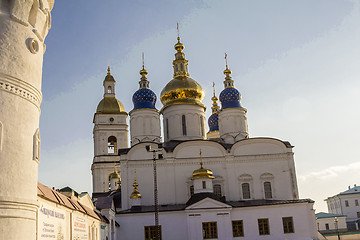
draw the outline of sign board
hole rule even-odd
[[[40,203],[40,207],[38,210],[38,240],[65,240],[66,238],[66,211],[65,211],[54,206],[49,205],[44,203]]]
[[[88,240],[88,224],[86,218],[78,214],[73,213],[72,216],[72,240]]]

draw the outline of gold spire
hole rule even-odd
[[[131,195],[130,194],[130,199],[135,198],[140,198],[142,197],[140,193],[137,188],[138,186],[138,184],[136,178],[136,170],[135,168],[134,175],[134,181],[133,185],[134,189]]]
[[[173,60],[174,77],[162,90],[160,95],[160,99],[164,106],[161,111],[163,111],[166,107],[177,104],[193,104],[198,105],[204,108],[206,107],[202,103],[204,96],[204,91],[199,83],[189,77],[188,66],[188,60],[185,59],[185,54],[181,51],[184,49],[184,45],[180,41],[180,36],[178,32],[177,44],[176,42],[175,47],[176,51],[175,56],[175,60]]]
[[[110,70],[110,66],[108,65],[107,71],[107,75],[111,75]]]
[[[233,88],[234,86],[233,81],[230,75],[232,72],[228,67],[227,57],[227,53],[225,53],[225,58],[226,70],[225,68],[224,73],[226,77],[225,76],[224,87],[227,88]]]
[[[144,51],[142,54],[142,68],[139,73],[140,73],[141,77],[139,82],[140,88],[140,89],[147,88],[148,90],[149,86],[149,81],[147,80],[147,76],[145,76],[149,73],[148,72],[144,67]]]
[[[217,103],[218,98],[216,97],[215,90],[215,84],[213,81],[213,97],[211,99],[213,102],[213,106],[211,107],[212,111],[212,113],[214,113],[218,112],[220,108]]]
[[[203,168],[202,156],[202,152],[200,148],[200,168],[194,171],[193,172],[193,179],[198,178],[208,178],[212,179],[214,178],[213,173],[211,170]]]

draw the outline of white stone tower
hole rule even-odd
[[[42,98],[41,90],[43,55],[45,51],[44,40],[51,26],[51,18],[50,13],[54,4],[53,0],[28,1],[20,0],[0,0],[0,134],[0,239],[15,240],[36,240],[36,232],[37,195],[38,165],[40,158],[40,140],[39,127],[40,105]]]
[[[220,137],[227,143],[232,144],[238,141],[243,139],[248,138],[248,132],[247,119],[246,114],[247,110],[240,105],[241,100],[241,96],[238,90],[234,86],[234,82],[231,77],[231,72],[226,62],[226,68],[224,71],[225,76],[224,86],[224,90],[220,94],[219,98],[222,106],[221,110],[218,114],[218,120]],[[226,54],[225,57],[226,60]]]
[[[159,143],[161,141],[160,120],[160,115],[159,111],[155,107],[156,100],[156,96],[154,92],[149,89],[149,82],[146,76],[149,72],[144,67],[140,71],[141,79],[139,82],[139,88],[134,94],[132,100],[134,104],[134,109],[129,113],[130,117],[130,124],[131,146],[141,142],[155,142]]]
[[[180,42],[180,37],[178,37],[178,41],[175,45],[175,60],[173,61],[174,77],[164,88],[161,93],[160,99],[164,106],[161,111],[163,115],[164,143],[173,140],[183,140],[204,139],[206,138],[205,125],[205,107],[202,103],[204,96],[204,92],[201,86],[193,79],[189,77],[188,68],[188,62],[185,58],[185,55],[182,51],[185,45]]]
[[[93,193],[106,192],[110,191],[110,176],[113,171],[114,163],[119,162],[118,149],[128,147],[128,126],[126,122],[127,114],[124,109],[123,105],[115,96],[115,80],[110,72],[110,67],[108,67],[108,72],[103,82],[104,90],[104,96],[98,105],[93,121],[94,125],[93,133],[94,145],[94,157],[92,166],[93,184]]]

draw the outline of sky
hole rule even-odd
[[[250,137],[272,137],[291,142],[293,147],[300,197],[314,199],[316,212],[327,211],[324,199],[347,189],[349,185],[359,184],[360,156],[358,137],[360,133],[360,66],[360,0],[305,0],[299,1],[277,0],[184,0],[180,1],[166,0],[108,0],[104,1],[88,0],[56,0],[52,15],[52,27],[45,42],[47,47],[44,57],[40,128],[41,136],[41,161],[39,167],[39,181],[48,186],[58,188],[69,186],[79,192],[92,190],[91,164],[93,157],[92,120],[98,103],[103,97],[103,82],[108,64],[116,81],[116,96],[124,105],[127,113],[133,108],[132,95],[138,88],[139,74],[142,62],[141,55],[145,53],[145,67],[149,72],[150,88],[159,96],[162,89],[172,78],[172,63],[177,34],[175,25],[179,21],[181,41],[186,45],[184,51],[189,62],[190,76],[202,85],[206,93],[204,103],[207,107],[206,116],[211,115],[212,82],[215,82],[217,95],[223,88],[224,53],[228,53],[228,64],[237,89],[242,93],[242,105],[248,110],[247,114]],[[157,109],[162,108],[161,102],[157,101]]]

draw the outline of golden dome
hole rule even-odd
[[[194,171],[193,172],[193,178],[200,178],[204,177],[212,179],[214,178],[213,173],[211,170],[203,168],[202,164],[201,166],[202,167]]]
[[[134,180],[134,181],[133,185],[134,189],[131,195],[130,194],[130,199],[135,198],[142,198],[141,194],[140,193],[137,188],[139,184],[137,183],[136,176],[136,169],[134,175],[135,175]]]
[[[97,107],[97,109],[96,113],[107,114],[117,114],[125,112],[123,104],[117,99],[114,97],[104,97],[100,102]]]
[[[202,102],[204,98],[204,91],[200,85],[194,79],[187,77],[178,77],[171,80],[164,88],[161,93],[160,97],[161,101],[165,107],[175,104],[195,104],[203,106]]]
[[[120,179],[120,175],[116,172],[114,170],[114,172],[110,174],[109,178],[112,179]]]
[[[194,104],[199,105],[205,108],[202,102],[204,98],[204,91],[200,85],[193,79],[189,77],[188,66],[188,62],[185,58],[185,54],[181,51],[184,49],[184,45],[180,41],[180,37],[177,38],[178,42],[174,46],[176,51],[175,55],[175,59],[173,62],[174,74],[174,78],[165,86],[160,95],[160,99],[164,106],[163,109],[170,105],[181,104]]]

